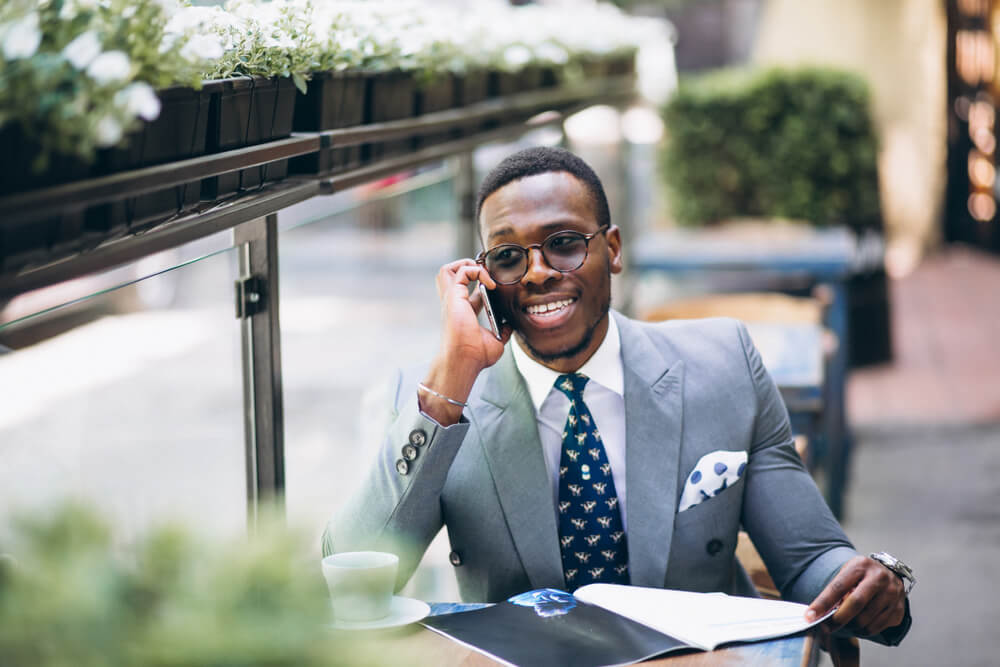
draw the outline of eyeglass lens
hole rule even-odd
[[[569,272],[578,269],[585,261],[587,254],[587,237],[577,232],[568,231],[554,234],[546,239],[541,245],[541,251],[545,260],[553,269],[563,272]],[[520,245],[506,244],[491,249],[485,256],[485,267],[497,282],[507,284],[517,282],[527,273],[528,261],[528,250]]]

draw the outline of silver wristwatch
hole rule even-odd
[[[897,558],[886,552],[876,552],[869,554],[869,557],[879,562],[902,579],[904,586],[905,594],[909,595],[916,582],[912,569]]]

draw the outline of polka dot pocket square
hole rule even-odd
[[[688,476],[681,496],[678,512],[682,512],[720,494],[730,486],[736,483],[744,473],[748,457],[746,451],[733,451],[717,450],[703,456]]]

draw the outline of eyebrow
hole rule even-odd
[[[577,221],[563,220],[558,220],[539,225],[541,229],[549,234],[564,230],[569,230],[576,231],[574,224],[578,224]],[[514,234],[514,229],[510,226],[505,226],[493,231],[486,240],[491,241],[500,238],[506,237]]]

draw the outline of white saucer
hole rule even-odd
[[[386,617],[370,621],[356,621],[336,620],[330,624],[331,628],[337,630],[369,630],[391,628],[412,624],[425,618],[431,612],[428,604],[420,600],[399,596],[394,596],[390,603],[390,612]]]

